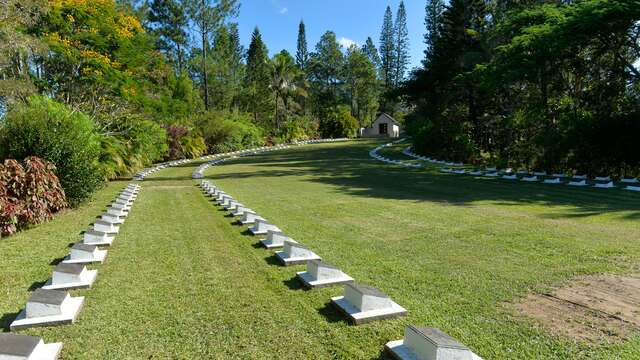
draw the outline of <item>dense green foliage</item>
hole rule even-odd
[[[155,122],[143,118],[138,115],[128,115],[111,122],[108,134],[100,136],[102,151],[100,158],[100,162],[108,178],[113,178],[124,175],[129,175],[132,171],[146,166],[164,158],[168,149],[166,132]]]
[[[18,105],[7,114],[0,131],[0,158],[7,159],[21,159],[30,156],[36,156],[49,161],[55,165],[55,171],[70,203],[75,204],[87,198],[94,190],[100,186],[104,178],[104,174],[98,161],[100,154],[100,136],[90,118],[81,112],[74,111],[66,106],[43,97],[31,97],[27,103]]]
[[[67,206],[64,191],[55,173],[55,166],[51,163],[35,157],[27,157],[22,164],[15,160],[7,159],[0,166],[0,236],[12,234],[17,231],[30,225],[39,224],[53,218],[53,214]]]
[[[324,134],[328,137],[336,138],[355,137],[358,129],[358,122],[351,114],[349,107],[345,106],[338,106],[335,110],[331,111],[325,119],[320,124],[320,132]]]
[[[262,129],[253,123],[249,114],[243,113],[209,112],[199,116],[196,120],[196,124],[202,135],[207,146],[215,152],[226,152],[239,150],[252,147],[262,146],[264,143]]]
[[[491,7],[482,1],[468,0],[452,0],[441,14],[436,0],[428,8],[428,47],[423,69],[418,70],[404,90],[408,101],[417,108],[410,118],[409,126],[417,151],[463,161],[491,161],[499,164],[550,170],[571,169],[592,174],[636,175],[640,162],[639,153],[635,150],[640,129],[640,71],[632,64],[640,58],[639,28],[640,8],[636,2],[628,0],[587,0],[572,2],[548,1],[500,2],[501,6]]]

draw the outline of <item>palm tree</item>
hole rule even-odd
[[[289,109],[290,99],[295,96],[299,96],[306,97],[306,92],[304,86],[303,74],[296,64],[292,56],[285,50],[274,56],[271,65],[271,82],[270,87],[275,95],[275,128],[279,131],[281,123],[286,121],[287,115]],[[283,112],[280,114],[279,107],[280,102],[282,102]],[[281,116],[284,119],[280,121]]]

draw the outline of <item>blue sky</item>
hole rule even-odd
[[[258,26],[269,49],[271,56],[284,48],[295,55],[298,26],[300,19],[304,20],[306,27],[309,50],[312,51],[322,34],[328,30],[335,31],[337,38],[345,45],[352,41],[362,45],[370,35],[377,47],[385,9],[387,5],[391,6],[394,17],[400,0],[242,0],[238,22],[243,44],[247,47],[254,27]],[[407,11],[411,51],[411,68],[418,66],[423,57],[424,12],[425,0],[404,0]]]

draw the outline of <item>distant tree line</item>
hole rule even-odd
[[[241,7],[239,0],[8,0],[0,3],[0,160],[37,156],[52,163],[70,204],[75,205],[90,196],[105,180],[129,175],[154,162],[179,158],[194,158],[203,154],[308,138],[355,136],[358,128],[369,125],[380,111],[402,114],[404,108],[396,92],[407,75],[409,45],[404,2],[399,5],[394,22],[390,7],[386,11],[378,51],[370,36],[365,43],[344,49],[337,41],[335,33],[327,31],[313,48],[308,47],[305,24],[300,21],[296,54],[282,50],[271,57],[259,30],[255,28],[248,48],[243,47],[236,20]]]
[[[442,0],[428,0],[426,7],[426,48],[423,66],[414,72],[398,93],[412,110],[406,121],[417,152],[454,160],[551,170],[572,169],[593,174],[639,175],[640,163],[638,140],[640,133],[640,70],[637,62],[640,57],[640,6],[636,0],[606,0],[554,1],[524,0],[514,1],[452,0],[445,4]]]

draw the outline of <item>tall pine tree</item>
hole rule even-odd
[[[380,57],[377,49],[371,38],[372,37],[368,37],[365,43],[362,48],[362,52],[367,56],[372,64],[377,68],[380,66]]]
[[[188,22],[184,7],[181,2],[173,0],[153,0],[150,4],[148,12],[148,16],[149,26],[152,32],[156,34],[158,38],[158,47],[166,53],[169,59],[174,62],[178,75],[182,73],[184,62],[184,54],[188,39],[186,29]]]
[[[424,52],[425,54],[424,64],[426,65],[429,61],[433,47],[439,35],[439,30],[441,21],[441,17],[444,10],[444,0],[427,0],[425,8],[426,12],[425,19],[426,32],[424,36],[424,40],[426,47]]]
[[[308,45],[307,45],[305,24],[302,20],[299,25],[297,44],[296,63],[301,70],[305,71],[309,60]]]
[[[247,93],[246,99],[247,111],[253,113],[255,122],[264,126],[268,126],[268,115],[270,107],[270,101],[271,97],[269,88],[271,79],[268,53],[268,49],[262,39],[259,29],[256,27],[252,34],[252,39],[247,54],[247,60],[244,86]]]
[[[229,34],[230,40],[229,44],[230,48],[230,55],[231,81],[234,86],[234,95],[232,105],[233,107],[237,108],[239,99],[241,83],[244,75],[244,62],[245,50],[241,43],[237,22],[229,25]]]
[[[393,73],[396,53],[394,44],[395,40],[393,22],[393,17],[391,7],[387,6],[384,17],[380,38],[380,44],[379,48],[380,56],[380,74],[384,85],[386,89],[391,89],[393,85]]]
[[[202,74],[205,109],[209,110],[209,104],[207,60],[208,41],[211,33],[219,27],[228,17],[237,15],[239,8],[239,4],[237,0],[182,0],[191,20],[200,36],[200,41],[202,48],[201,70]]]
[[[403,1],[401,0],[397,13],[393,31],[394,32],[395,46],[394,51],[395,51],[393,67],[393,86],[396,87],[400,85],[400,83],[404,81],[409,61],[409,40],[406,13],[406,9]]]

